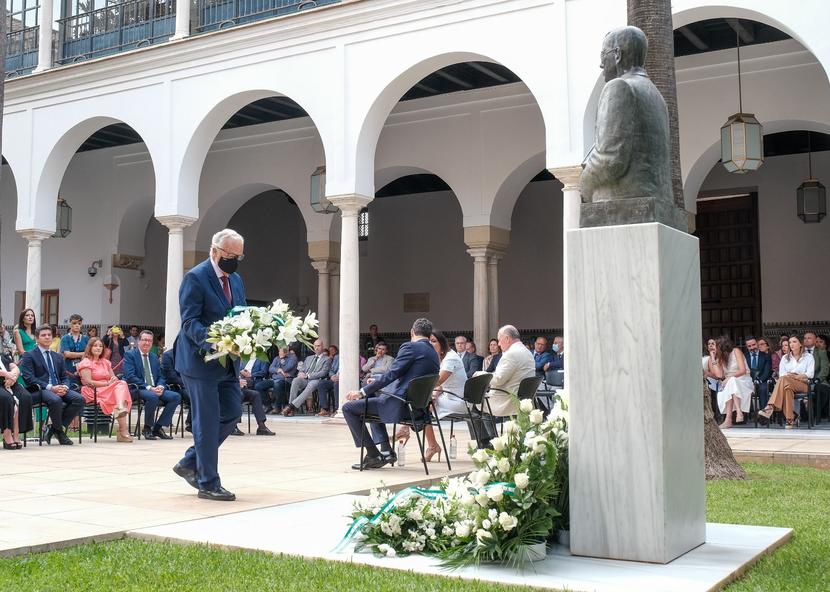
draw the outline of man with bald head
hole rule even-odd
[[[234,501],[236,496],[223,487],[218,472],[218,448],[234,430],[241,416],[241,392],[239,378],[239,360],[226,359],[225,367],[216,360],[205,362],[206,353],[212,350],[214,344],[206,342],[209,325],[224,318],[236,306],[246,306],[246,297],[242,280],[236,272],[238,265],[244,258],[244,238],[233,230],[225,229],[216,233],[212,239],[209,258],[189,271],[183,279],[179,292],[182,327],[175,344],[175,368],[181,376],[191,400],[193,444],[173,468],[174,472],[198,490],[198,498],[220,501]]]
[[[595,143],[583,164],[584,170],[581,177],[581,193],[585,202],[599,202],[641,197],[650,197],[662,200],[672,200],[668,114],[665,101],[644,70],[645,58],[648,46],[644,33],[636,27],[623,27],[609,32],[604,39],[601,55],[601,66],[606,82],[599,100],[597,114]]]

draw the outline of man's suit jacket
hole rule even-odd
[[[224,318],[233,307],[246,305],[246,295],[240,276],[236,273],[229,275],[229,283],[232,296],[232,304],[228,303],[223,291],[222,283],[218,278],[209,259],[192,268],[184,277],[179,292],[179,297],[182,325],[175,356],[177,371],[186,377],[205,380],[223,380],[229,378],[229,371],[216,360],[209,362],[204,361],[205,354],[212,350],[212,344],[206,341],[208,328],[211,324]],[[237,379],[239,368],[239,360],[234,360],[231,365],[233,378]]]
[[[553,353],[550,368],[549,366],[549,371],[553,371],[564,370],[564,352],[560,354],[558,353]]]
[[[149,385],[145,382],[143,359],[140,350],[135,349],[129,351],[125,354],[123,367],[124,373],[124,380],[129,384],[134,384],[140,389],[146,389]],[[148,358],[154,383],[154,386],[159,386],[166,387],[167,385],[158,357],[154,353],[150,352]]]
[[[339,374],[339,354],[333,357],[330,368],[328,374],[329,378]]]
[[[328,377],[329,370],[331,365],[331,360],[326,352],[319,355],[315,354],[307,357],[304,362],[303,370],[308,376],[308,380],[318,380]],[[308,371],[313,368],[313,371]]]
[[[466,352],[464,357],[462,359],[466,373],[468,378],[472,377],[475,372],[482,370],[484,358],[476,354]]]
[[[533,355],[535,366],[537,376],[544,376],[545,368],[544,369],[545,364],[552,364],[553,360],[553,353],[550,351],[544,351],[540,353],[534,352]]]
[[[164,352],[161,358],[161,368],[165,384],[170,385],[176,384],[181,385],[183,384],[180,376],[175,367],[175,355],[174,357],[175,346]],[[138,349],[136,348],[128,351],[138,351]]]
[[[827,351],[813,346],[813,353],[815,365],[814,377],[819,379],[820,384],[827,385],[828,383],[828,375],[830,375],[830,361],[828,358]]]
[[[275,357],[269,368],[269,373],[274,380],[278,377],[283,380],[282,376],[277,374],[277,372],[281,367],[285,375],[285,380],[290,380],[296,377],[298,361],[296,354],[290,352],[283,358]]]
[[[400,421],[404,416],[406,408],[405,404],[380,390],[397,380],[397,386],[394,395],[403,398],[410,383],[414,378],[439,373],[440,365],[439,359],[437,354],[427,338],[423,338],[416,341],[404,343],[399,350],[396,358],[390,370],[372,383],[361,389],[367,397],[378,397],[377,407],[379,416],[384,423],[394,423]]]
[[[268,374],[269,366],[268,362],[257,359],[254,363],[251,370],[251,377],[256,381],[268,379]]]
[[[751,361],[751,354],[746,351],[744,352],[746,365],[753,379],[756,379],[763,383],[770,379],[772,375],[772,365],[771,356],[767,353],[758,351],[757,365],[754,371],[752,370]]]
[[[35,348],[25,353],[21,359],[19,364],[22,376],[27,385],[36,385],[44,390],[50,382],[50,375],[43,355],[38,347]],[[68,378],[65,371],[65,366],[63,356],[50,350],[46,354],[50,356],[58,382],[63,385],[70,386]]]
[[[518,411],[511,395],[516,395],[520,382],[525,378],[536,376],[536,367],[533,354],[520,342],[516,342],[504,352],[494,373],[490,385],[489,399],[490,407],[494,416],[501,416],[516,415]]]

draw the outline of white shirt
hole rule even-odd
[[[463,397],[464,387],[467,377],[462,360],[456,351],[449,349],[440,366],[440,370],[451,372],[451,374],[441,386],[441,388],[452,393],[458,397]]]
[[[805,349],[802,353],[800,360],[796,360],[792,354],[788,354],[781,359],[779,370],[779,378],[789,374],[803,374],[810,378],[814,378],[815,366],[815,360],[813,355],[808,353]]]
[[[250,373],[256,361],[256,358],[251,358],[245,366],[244,369]]]

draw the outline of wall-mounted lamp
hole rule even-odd
[[[88,266],[87,272],[90,277],[95,277],[98,271],[102,266],[102,260],[100,259],[92,262],[89,268]]]

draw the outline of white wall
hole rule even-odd
[[[762,318],[765,323],[830,319],[830,307],[827,296],[830,291],[830,280],[827,273],[827,255],[830,251],[830,218],[818,224],[805,224],[796,216],[796,189],[807,176],[807,154],[769,158],[757,172],[740,175],[730,174],[719,164],[714,167],[704,182],[702,190],[709,191],[724,189],[757,187],[758,198],[762,303]],[[830,151],[813,154],[813,175],[830,186]]]

